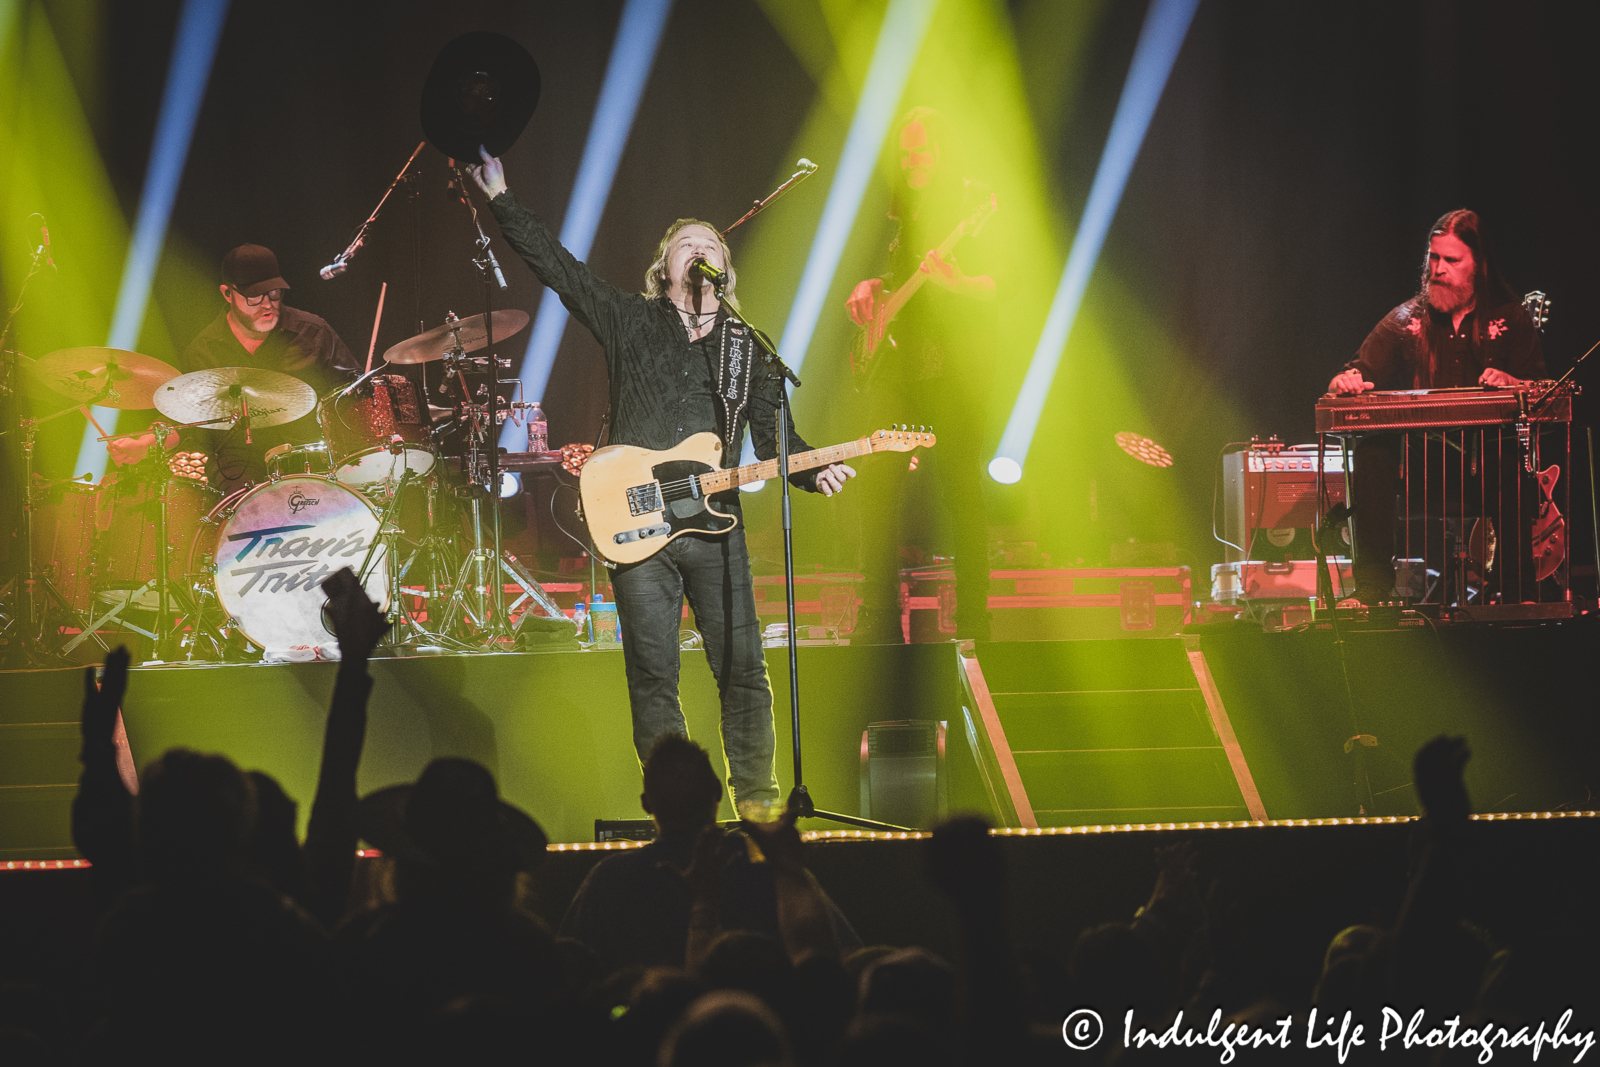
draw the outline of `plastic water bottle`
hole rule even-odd
[[[578,638],[587,638],[588,620],[587,604],[580,598],[575,605],[572,618]]]
[[[530,452],[543,453],[549,451],[548,424],[540,402],[535,400],[528,414],[528,447]]]

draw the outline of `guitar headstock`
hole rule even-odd
[[[930,427],[922,426],[899,425],[874,432],[869,439],[873,452],[886,451],[908,452],[920,447],[932,447],[937,441]]]
[[[560,451],[562,468],[573,475],[580,474],[583,465],[595,449],[592,444],[583,444],[568,444],[561,447]]]
[[[1549,311],[1552,301],[1544,292],[1535,290],[1525,295],[1522,301],[1523,306],[1528,310],[1535,328],[1542,331],[1549,318]]]

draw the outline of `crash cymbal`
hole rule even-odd
[[[318,399],[312,386],[285,373],[251,367],[230,367],[201,370],[180,376],[164,384],[155,395],[155,407],[165,416],[179,423],[190,424],[225,419],[243,412],[243,402],[247,401],[251,428],[260,429],[289,423],[311,412]],[[219,421],[216,428],[225,428],[225,424]]]
[[[483,314],[455,320],[396,344],[384,353],[385,361],[396,364],[414,364],[438,360],[458,345],[463,352],[472,352],[485,347],[487,340]],[[496,341],[503,340],[520,331],[529,321],[529,316],[524,312],[513,308],[493,312],[494,337]]]
[[[154,405],[152,399],[157,388],[179,375],[176,368],[156,358],[129,351],[103,347],[89,346],[59,350],[25,366],[28,374],[33,380],[80,403],[93,403],[99,406],[127,410],[149,409]]]
[[[531,55],[518,42],[498,33],[479,31],[460,35],[441,48],[424,82],[420,105],[421,126],[429,142],[445,155],[467,164],[478,164],[480,144],[493,156],[500,156],[517,140],[536,108],[541,90],[540,70]]]

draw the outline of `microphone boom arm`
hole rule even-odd
[[[393,192],[405,178],[427,141],[418,144],[399,173],[383,195],[371,214],[361,225],[347,247],[328,266],[322,267],[318,274],[325,280],[330,280],[346,271],[349,262],[363,246],[368,228],[378,217],[386,202]]]
[[[797,163],[798,170],[764,199],[755,201],[751,209],[728,227],[719,233],[725,239],[728,234],[770,205],[795,185],[809,177],[819,169],[818,165],[803,157]]]

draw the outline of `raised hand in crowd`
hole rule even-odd
[[[118,715],[127,686],[130,657],[126,648],[120,646],[107,654],[101,679],[97,684],[95,667],[85,668],[81,720],[82,746],[80,757],[83,767],[79,788],[72,805],[72,830],[75,848],[93,864],[97,903],[103,909],[133,881],[136,875],[133,827],[133,798],[118,769],[115,737]]]

